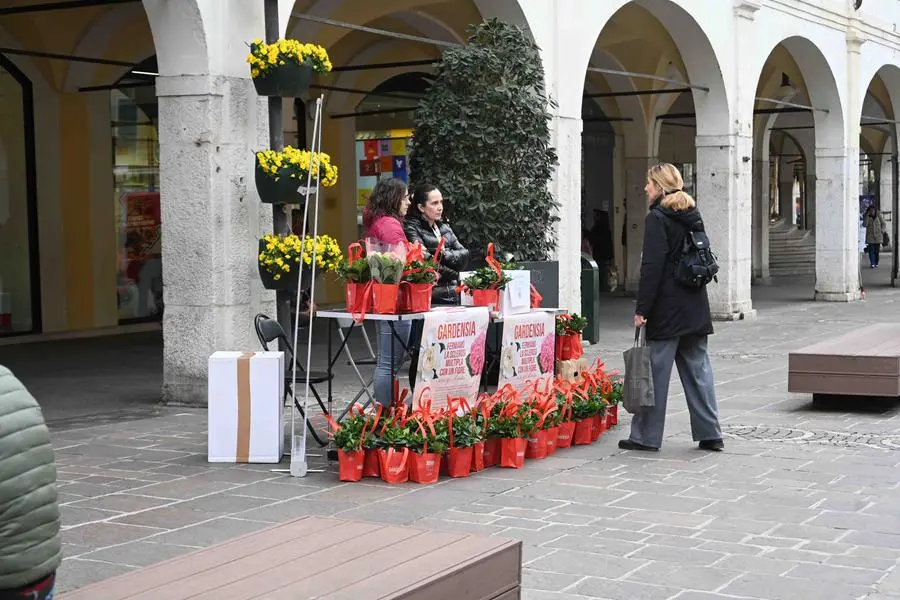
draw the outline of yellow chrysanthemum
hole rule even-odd
[[[326,73],[331,71],[333,67],[327,52],[324,47],[309,43],[301,43],[296,40],[281,39],[269,45],[258,39],[253,41],[247,61],[251,66],[251,75],[255,78],[265,76],[275,65],[282,65],[292,62],[298,64],[308,64],[315,73]]]

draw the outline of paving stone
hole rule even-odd
[[[704,515],[697,515],[667,512],[656,510],[635,510],[622,518],[637,522],[641,522],[649,524],[668,524],[685,527],[701,527],[714,520],[714,516]]]
[[[105,520],[122,513],[94,508],[88,508],[69,506],[59,506],[61,515],[61,524],[65,526],[80,525],[86,523]]]
[[[687,548],[659,546],[647,546],[629,555],[629,558],[671,562],[682,564],[705,565],[711,565],[724,557],[726,555],[716,552]]]
[[[530,590],[555,591],[561,591],[583,579],[583,576],[566,574],[552,573],[525,568],[522,570],[522,585]]]
[[[830,564],[849,567],[875,569],[884,572],[897,566],[897,559],[890,559],[878,558],[870,556],[855,556],[851,554],[844,555],[830,556],[825,560],[825,564]]]
[[[624,556],[630,553],[636,552],[645,546],[642,544],[615,539],[600,535],[590,537],[573,535],[564,535],[545,544],[548,548],[549,547],[601,554],[607,554],[615,556]]]
[[[320,490],[314,486],[291,485],[286,483],[266,481],[236,487],[228,491],[229,494],[257,498],[277,500],[285,500],[307,496]]]
[[[654,510],[664,510],[668,512],[681,513],[694,513],[713,504],[710,500],[676,497],[669,497],[662,501],[659,495],[644,493],[634,493],[629,496],[611,503],[611,506],[617,507]]]
[[[63,529],[61,535],[63,542],[96,549],[136,540],[151,536],[165,530],[160,528],[138,526],[118,523],[105,523],[92,523]]]
[[[814,598],[818,600],[845,600],[862,597],[871,590],[867,587],[836,584],[832,582],[811,581],[807,580],[756,574],[747,574],[741,576],[721,590],[720,593],[776,600],[796,600],[800,598]]]
[[[745,543],[766,548],[793,548],[798,546],[802,543],[802,539],[789,538],[765,536],[751,536],[744,540]]]
[[[740,575],[741,571],[664,562],[652,562],[628,575],[627,579],[640,582],[667,586],[679,589],[689,589],[709,591],[715,590],[735,579]]]
[[[673,587],[666,587],[626,581],[618,581],[597,577],[588,577],[574,587],[572,591],[585,596],[603,598],[610,600],[665,600],[672,597],[681,590]]]
[[[825,582],[832,582],[842,584],[869,586],[873,585],[885,576],[884,572],[875,570],[815,564],[800,564],[785,574],[786,577],[806,579]]]
[[[615,556],[610,556],[577,552],[566,550],[560,550],[554,553],[536,560],[529,565],[532,569],[565,574],[581,575],[589,573],[600,574],[612,578],[621,577],[643,565],[645,561]]]
[[[900,551],[900,535],[896,535],[868,532],[870,531],[851,531],[845,537],[841,538],[843,542],[863,546],[868,546],[891,549]]]
[[[146,541],[138,541],[123,544],[110,548],[91,552],[83,555],[79,558],[109,562],[115,562],[137,567],[144,567],[192,552],[196,547],[184,546]]]
[[[114,523],[152,527],[163,529],[176,529],[209,520],[214,518],[210,513],[179,506],[166,507],[151,509],[134,514],[115,517],[108,522]]]
[[[697,549],[718,552],[725,554],[733,554],[751,556],[756,556],[760,555],[766,550],[762,547],[745,544],[713,541],[705,541]]]
[[[542,521],[509,517],[502,517],[493,522],[494,525],[501,527],[515,528],[520,529],[537,530],[546,527],[548,524]]]
[[[188,509],[221,516],[233,514],[261,507],[275,502],[274,500],[236,495],[229,493],[222,493],[206,496],[198,499],[180,502],[176,506],[182,509]]]
[[[95,561],[72,558],[64,560],[57,572],[56,593],[64,593],[87,585],[91,583],[108,579],[125,573],[133,569],[128,566],[106,562]]]
[[[176,545],[200,547],[206,547],[262,529],[271,525],[265,523],[226,517],[223,517],[155,535],[148,541]]]
[[[195,481],[192,479],[182,479],[168,483],[162,483],[154,484],[140,488],[140,494],[150,496],[173,499],[182,499],[186,500],[205,495],[224,491],[236,487],[231,483],[204,481]]]
[[[780,560],[763,556],[727,556],[714,565],[715,567],[725,569],[765,575],[780,575],[785,573],[798,564],[798,563],[786,560]]]
[[[828,542],[836,541],[840,537],[845,535],[846,531],[832,528],[790,524],[785,524],[779,526],[769,533],[772,536],[786,538],[795,538],[803,540],[812,540]]]
[[[808,523],[812,525],[849,530],[856,530],[895,535],[900,535],[900,518],[894,516],[868,515],[857,513],[826,511]]]

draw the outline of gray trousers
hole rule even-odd
[[[651,351],[651,363],[654,391],[655,407],[634,415],[632,420],[630,440],[643,445],[656,448],[661,447],[664,432],[667,401],[673,363],[676,365],[685,394],[690,417],[693,439],[697,441],[721,439],[722,435],[718,420],[714,378],[707,346],[707,336],[684,336],[679,338],[648,341]]]

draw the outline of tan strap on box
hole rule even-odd
[[[237,361],[237,393],[238,411],[237,434],[236,463],[248,463],[250,455],[251,425],[251,412],[252,414],[250,375],[250,361],[255,353],[250,352],[241,354]]]

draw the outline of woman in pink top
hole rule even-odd
[[[402,224],[410,203],[409,195],[406,184],[397,178],[378,181],[363,212],[363,223],[366,230],[366,236],[385,244],[399,244],[407,241]],[[376,402],[386,407],[392,402],[394,372],[398,370],[405,358],[410,332],[410,321],[399,321],[394,323],[393,332],[387,321],[378,321],[378,357],[374,374],[374,389]]]

